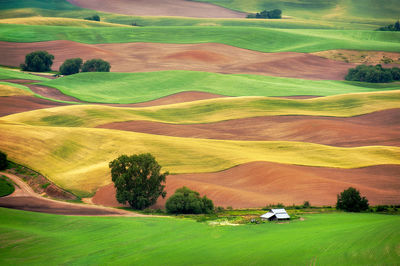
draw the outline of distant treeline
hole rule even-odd
[[[355,68],[351,68],[348,73],[345,79],[349,81],[357,81],[375,83],[383,83],[387,82],[400,81],[400,68],[396,67],[390,68],[384,68],[379,64],[375,66],[364,65],[360,65]]]
[[[281,19],[282,17],[282,10],[278,9],[273,9],[275,10],[266,11],[268,10],[261,11],[260,13],[252,14],[248,14],[247,17],[248,18],[268,19]]]
[[[400,22],[399,20],[394,24],[388,25],[380,28],[377,30],[382,31],[400,31]]]

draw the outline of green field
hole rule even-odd
[[[0,80],[13,79],[23,79],[30,80],[45,81],[49,79],[35,75],[30,74],[26,72],[22,72],[18,70],[13,69],[9,69],[2,67],[0,67]]]
[[[220,265],[241,265],[245,264],[260,265],[272,264],[287,265],[306,265],[310,264],[327,265],[396,265],[400,258],[398,252],[400,216],[369,214],[349,214],[345,213],[305,215],[305,221],[294,220],[287,224],[268,223],[260,225],[224,226],[214,227],[188,219],[162,218],[68,217],[10,210],[0,208],[0,244],[2,248],[0,259],[1,265],[30,264],[72,264],[86,265],[90,264],[147,265],[191,265],[195,264]]]
[[[352,30],[320,30],[290,29],[277,29],[242,27],[214,27],[202,26],[190,27],[189,31],[187,27],[134,27],[130,28],[124,27],[106,27],[88,28],[76,27],[0,24],[0,41],[17,42],[33,42],[57,40],[68,40],[85,43],[112,43],[135,42],[174,43],[208,43],[212,42],[225,44],[247,49],[265,52],[282,52],[286,51],[301,52],[313,52],[325,50],[336,49],[377,50],[385,51],[400,52],[400,35],[396,32],[391,32]]]
[[[244,1],[240,0],[192,0],[192,1],[212,3],[220,6],[239,11],[250,12],[259,12],[265,9],[270,10],[277,8],[283,10],[283,15],[307,18],[314,18],[331,20],[352,21],[358,21],[362,20],[369,21],[380,19],[385,19],[389,17],[393,19],[397,19],[400,12],[400,7],[398,1],[394,0],[369,0],[365,1],[355,0],[332,0],[328,1],[314,0],[301,1],[295,0],[276,1],[272,0],[248,0]]]
[[[205,72],[187,71],[163,71],[159,72],[131,73],[82,73],[40,83],[43,85],[56,88],[66,94],[87,102],[110,103],[135,103],[153,100],[173,94],[188,91],[197,91],[206,92],[228,96],[288,96],[301,95],[324,96],[349,93],[368,92],[377,92],[385,90],[400,90],[400,83],[380,84],[361,83],[341,81],[317,81],[289,78],[285,78],[255,75],[229,74],[221,74]]]
[[[0,197],[6,196],[14,192],[15,189],[13,184],[4,176],[1,176],[0,174]]]
[[[356,21],[352,20],[348,22],[341,21],[325,17],[321,18],[321,13],[316,13],[314,8],[311,12],[302,13],[301,9],[302,4],[298,5],[300,8],[299,14],[291,14],[296,16],[295,18],[280,20],[231,19],[207,19],[172,17],[153,17],[131,16],[108,13],[85,9],[75,6],[63,0],[20,0],[16,2],[6,1],[0,2],[0,18],[25,18],[41,16],[42,17],[61,17],[81,19],[95,14],[99,14],[102,20],[106,22],[131,25],[131,23],[136,23],[141,26],[200,26],[204,25],[211,26],[239,26],[256,27],[279,28],[299,28],[308,29],[312,28],[321,29],[369,29],[373,30],[383,25],[391,23],[396,18],[395,14],[391,17],[384,16],[378,19],[374,16],[359,18],[355,11]],[[385,12],[382,6],[375,6],[375,12]],[[288,13],[289,10],[285,8],[284,15],[289,15],[296,10],[299,11],[299,9],[293,9]],[[393,4],[390,11],[396,14],[397,7]],[[323,5],[331,7],[333,5],[324,3]],[[305,3],[303,7],[307,8],[310,6]],[[250,3],[249,7],[254,6],[254,3]],[[312,13],[313,17],[311,20],[309,14]],[[217,1],[222,5],[227,4]],[[258,11],[258,7],[253,7]]]

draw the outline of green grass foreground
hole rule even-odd
[[[258,265],[306,265],[310,264],[329,265],[368,265],[375,264],[392,265],[397,264],[400,258],[398,253],[400,238],[400,216],[369,214],[351,214],[345,213],[305,215],[305,221],[296,220],[286,224],[268,223],[259,225],[225,226],[211,226],[188,219],[164,218],[69,217],[26,212],[0,208],[0,244],[2,248],[0,259],[1,265],[30,264],[105,264],[109,263],[121,265],[239,265],[247,264]]]
[[[286,51],[301,52],[312,52],[335,49],[377,50],[384,51],[400,52],[400,35],[396,32],[388,32],[357,30],[324,30],[302,29],[277,29],[246,27],[194,26],[189,28],[176,26],[166,27],[104,27],[90,28],[59,26],[1,24],[0,29],[0,41],[15,42],[34,42],[58,40],[67,40],[91,44],[98,43],[152,42],[157,43],[175,43],[179,44],[198,43],[220,43],[242,48],[264,52],[282,52]]]
[[[13,79],[23,79],[28,80],[45,81],[49,79],[40,76],[34,75],[31,74],[26,72],[22,72],[18,70],[8,69],[9,68],[0,67],[0,80]]]
[[[198,91],[230,96],[294,96],[298,95],[327,96],[340,94],[364,92],[374,92],[386,90],[400,90],[400,83],[375,84],[341,81],[317,81],[256,75],[234,74],[222,74],[192,71],[162,71],[158,72],[128,73],[82,73],[53,80],[48,80],[40,84],[56,88],[66,94],[87,102],[108,103],[135,103],[153,100],[173,94],[188,91]]]

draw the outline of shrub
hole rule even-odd
[[[29,71],[40,72],[51,71],[50,67],[52,66],[53,62],[54,56],[50,54],[46,51],[36,51],[26,55],[25,59],[25,63],[20,65],[21,69],[24,71]]]
[[[100,21],[100,16],[96,14],[97,15],[92,15],[94,16],[84,18],[85,20]]]
[[[0,151],[0,170],[3,170],[7,168],[8,166],[7,155],[4,153]]]
[[[377,30],[384,31],[400,31],[400,22],[399,20],[394,24],[388,25],[380,28]]]
[[[275,9],[273,10],[269,10],[271,11],[264,10],[259,13],[253,14],[248,14],[247,17],[248,18],[267,19],[281,19],[282,17],[282,11],[279,9]]]
[[[378,205],[376,208],[376,212],[383,212],[388,211],[388,206],[386,205]]]
[[[309,202],[310,201],[304,201],[303,206],[303,208],[310,208],[311,206]]]
[[[374,66],[360,65],[355,68],[351,68],[345,78],[346,80],[351,81],[360,81],[364,82],[377,83],[390,82],[400,80],[400,69],[396,67],[392,68],[382,68],[382,66],[378,64],[378,65]]]
[[[69,75],[79,73],[81,69],[82,65],[83,62],[81,58],[71,58],[73,59],[68,59],[61,65],[59,70],[62,75]]]
[[[101,59],[92,59],[85,62],[82,67],[82,72],[109,72],[111,67],[109,63]]]
[[[352,212],[358,212],[362,211],[367,210],[369,206],[368,201],[365,197],[361,197],[359,191],[354,188],[350,187],[348,189],[344,191],[337,195],[337,201],[336,208],[342,210]]]
[[[176,190],[174,194],[168,199],[165,206],[168,213],[179,214],[199,214],[204,213],[208,214],[213,212],[214,208],[213,202],[205,196],[201,199],[199,192],[193,191],[186,187],[183,187]]]
[[[165,186],[161,183],[165,183],[168,172],[160,173],[161,167],[150,153],[145,154],[133,155],[130,156],[123,155],[109,163],[111,171],[112,180],[116,189],[116,200],[124,205],[127,201],[132,208],[142,210],[154,204],[160,196],[165,197],[166,193],[164,190]]]

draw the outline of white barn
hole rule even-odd
[[[262,220],[266,220],[270,221],[277,220],[289,220],[290,218],[290,217],[286,211],[285,209],[271,209],[270,211],[260,216]]]

